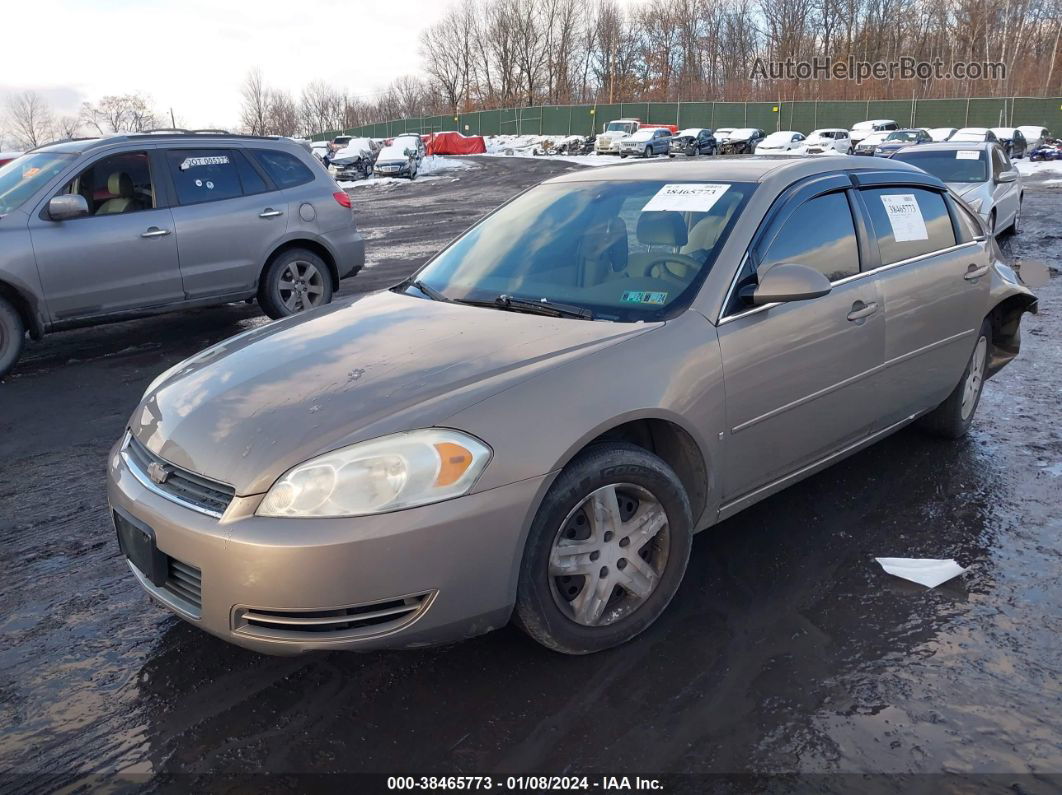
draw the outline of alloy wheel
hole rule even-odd
[[[971,361],[970,371],[966,379],[964,386],[961,407],[961,415],[964,421],[969,419],[976,405],[982,387],[987,356],[987,339],[982,335],[978,340]]]
[[[303,260],[294,260],[285,267],[280,274],[278,286],[281,301],[291,314],[321,305],[324,297],[323,275],[314,264]]]
[[[557,532],[550,551],[548,570],[551,591],[556,604],[564,614],[577,624],[593,627],[610,625],[632,613],[644,604],[656,590],[667,564],[670,551],[670,535],[667,516],[662,505],[647,489],[633,484],[617,483],[598,488],[582,500],[569,514]]]

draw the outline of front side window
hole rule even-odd
[[[882,264],[886,265],[938,251],[955,245],[954,229],[943,196],[937,192],[907,186],[899,187],[863,189],[862,195],[869,212],[873,232],[876,237]]]
[[[808,266],[820,272],[832,282],[857,274],[860,268],[857,238],[848,200],[843,191],[814,198],[801,205],[786,220],[760,259],[758,271],[762,273],[777,264],[794,263]]]
[[[49,152],[41,152],[21,156],[0,167],[0,216],[6,215],[18,207],[46,185],[48,181],[57,176],[72,163],[76,155],[67,153]]]
[[[85,198],[91,216],[100,216],[122,214],[156,208],[156,195],[151,173],[149,154],[145,150],[112,155],[97,161],[80,173],[63,187],[59,194],[78,194]]]
[[[182,206],[240,197],[243,193],[235,158],[239,154],[231,150],[180,149],[169,151],[167,157],[178,200]]]
[[[269,175],[278,187],[287,188],[312,181],[314,177],[313,173],[295,157],[287,153],[275,150],[252,149],[253,155]]]
[[[448,300],[495,306],[500,296],[566,304],[590,310],[596,319],[631,322],[666,319],[689,305],[716,258],[755,185],[748,183],[671,183],[656,181],[594,181],[545,184],[535,187],[493,213],[442,252],[416,276],[419,281]]]

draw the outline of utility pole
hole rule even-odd
[[[175,129],[176,129],[175,116],[172,107],[170,107],[169,112],[170,112],[171,120],[171,127]]]

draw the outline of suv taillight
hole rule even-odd
[[[345,192],[340,191],[333,193],[333,198],[342,206],[348,209],[352,209],[352,203],[349,195]]]

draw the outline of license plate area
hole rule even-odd
[[[165,583],[168,575],[168,557],[158,549],[154,531],[148,525],[115,508],[112,514],[120,549],[125,556],[153,585],[160,587]]]

